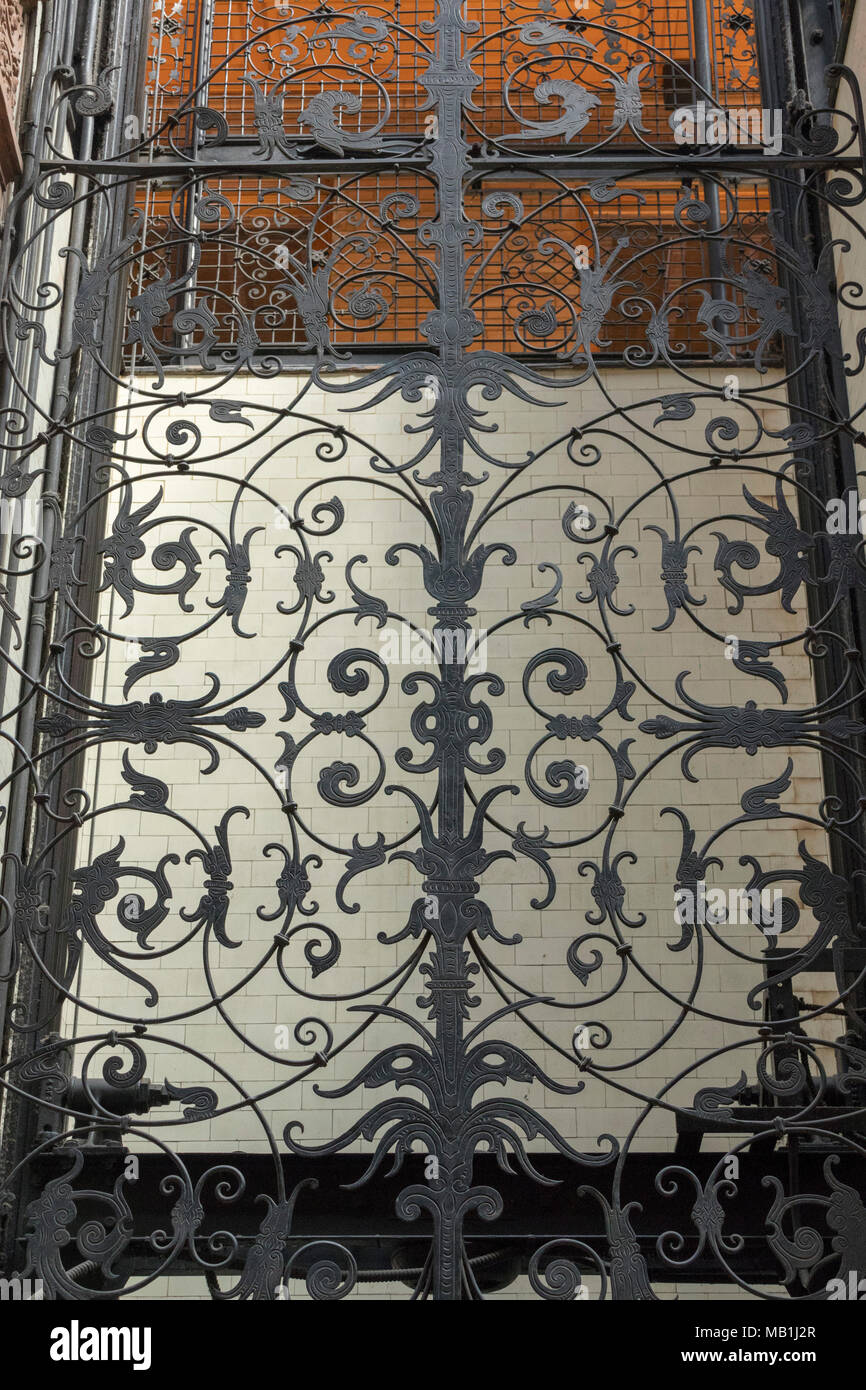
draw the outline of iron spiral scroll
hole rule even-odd
[[[0,924],[7,1003],[2,1085],[7,1264],[60,1300],[119,1299],[182,1273],[215,1299],[342,1298],[390,1279],[415,1299],[479,1300],[520,1280],[528,1297],[653,1300],[677,1280],[734,1284],[752,1298],[817,1300],[866,1263],[864,1111],[863,558],[860,532],[826,528],[827,499],[855,493],[864,441],[856,401],[866,353],[856,262],[865,194],[860,93],[848,68],[827,68],[828,103],[785,101],[782,144],[675,144],[660,83],[687,99],[722,100],[668,51],[651,3],[529,4],[255,4],[244,34],[188,84],[162,8],[146,36],[150,122],[132,128],[119,74],[141,37],[118,28],[112,62],[82,73],[55,61],[40,71],[24,171],[6,225],[1,499],[41,498],[42,531],[14,542],[2,568],[6,848]],[[740,849],[746,888],[783,894],[776,940],[685,918],[650,949],[635,827],[654,782],[674,779],[683,793],[657,800],[653,828],[673,845],[668,896],[698,889]],[[494,866],[511,874],[527,919],[572,893],[573,934],[552,939],[572,996],[523,982],[522,935],[498,924]],[[749,694],[726,705],[701,690],[702,670],[650,678],[628,627],[652,569],[653,642],[687,630]],[[335,988],[369,882],[390,865],[406,866],[398,930],[377,932],[397,963]],[[761,6],[714,5],[728,107],[772,80]],[[233,1007],[262,980],[303,1007],[281,1052]],[[377,587],[370,555],[343,540],[363,496],[400,509]],[[720,826],[704,820],[725,757],[776,759]],[[552,1096],[578,1112],[590,1093],[633,1110],[582,1141],[562,1134]],[[530,449],[499,446],[492,415],[536,422],[578,398],[581,407]],[[406,630],[432,659],[396,679],[377,634]],[[358,1113],[328,1138],[303,1131],[311,1093]],[[784,614],[778,637],[729,640],[729,628],[756,603]],[[490,605],[491,575],[530,554],[535,585]],[[649,1086],[640,1077],[699,1023],[707,1042]],[[221,643],[266,641],[255,675],[221,666]],[[566,566],[528,528],[553,497]],[[534,642],[515,682],[479,665],[479,651],[517,653]],[[614,452],[644,481],[628,497],[599,483]],[[267,874],[268,893],[241,913],[241,867],[253,858]],[[749,977],[736,1013],[707,982],[741,967]],[[220,1124],[240,1112],[249,1121],[247,1153],[220,1148]],[[184,802],[166,767],[195,758],[199,790]],[[164,973],[195,944],[197,979],[170,990]],[[375,423],[388,410],[414,416],[390,452]],[[307,452],[318,471],[299,487],[273,463]],[[793,859],[759,848],[782,823],[797,830]],[[250,1087],[235,1055],[273,1065],[274,1083]],[[326,862],[340,862],[331,914],[315,901]],[[588,756],[610,796],[599,808],[577,774]],[[399,747],[380,728],[390,699],[406,712]],[[138,605],[159,619],[122,658]],[[801,767],[821,766],[823,788],[804,809]],[[329,818],[368,815],[373,829],[332,835]],[[423,587],[427,628],[400,603],[413,583]],[[646,1016],[624,1021],[618,1004],[639,983]],[[90,971],[117,978],[117,996],[86,994]],[[534,828],[508,811],[513,797],[548,816]],[[117,772],[111,797],[100,795],[96,755]],[[691,504],[711,482],[720,502],[698,517]],[[509,714],[518,704],[530,741],[510,740]],[[342,1058],[387,1035],[341,1080]],[[120,693],[101,683],[110,658],[123,664]],[[173,1058],[174,1073],[155,1085],[153,1056]],[[196,1042],[199,1025],[221,1029],[227,1045]]]

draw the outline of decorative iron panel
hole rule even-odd
[[[38,525],[14,528],[2,565],[6,851],[0,925],[7,1004],[2,1068],[5,1264],[58,1300],[115,1299],[184,1275],[212,1299],[372,1296],[383,1283],[414,1299],[471,1300],[510,1290],[528,1298],[652,1300],[677,1281],[737,1286],[746,1297],[818,1299],[866,1263],[864,1190],[863,557],[855,487],[861,452],[863,121],[855,78],[831,66],[827,102],[784,87],[786,26],[744,3],[411,0],[410,4],[214,3],[157,8],[147,34],[122,4],[70,69],[61,24],[44,38],[24,170],[6,226],[2,501],[7,508],[38,498]],[[396,676],[384,631],[409,641],[409,670]],[[567,905],[570,935],[545,935],[545,920]],[[304,1133],[318,1105],[331,1132]]]

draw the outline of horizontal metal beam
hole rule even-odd
[[[399,1174],[383,1177],[351,1192],[345,1186],[359,1179],[370,1155],[335,1154],[317,1158],[314,1164],[291,1154],[280,1157],[286,1191],[314,1173],[319,1187],[299,1194],[286,1253],[315,1241],[336,1241],[350,1250],[362,1272],[382,1268],[383,1260],[397,1259],[405,1248],[425,1247],[432,1235],[426,1222],[405,1222],[395,1212],[395,1199],[406,1184],[424,1182],[424,1156],[408,1155]],[[602,1207],[589,1188],[611,1201],[614,1167],[584,1167],[561,1155],[542,1153],[529,1156],[540,1171],[557,1185],[541,1187],[523,1174],[503,1172],[489,1153],[476,1156],[475,1182],[495,1186],[503,1197],[503,1215],[490,1223],[468,1215],[466,1233],[468,1254],[505,1250],[522,1272],[535,1252],[548,1241],[574,1239],[605,1253],[607,1241]],[[635,1232],[650,1278],[666,1282],[729,1282],[710,1248],[681,1270],[660,1256],[656,1243],[667,1232],[681,1232],[689,1247],[698,1240],[692,1217],[696,1192],[691,1182],[670,1180],[684,1171],[674,1154],[670,1151],[630,1154],[620,1181],[623,1205],[639,1198],[641,1210],[632,1212]],[[229,1227],[239,1244],[223,1272],[240,1269],[266,1215],[260,1196],[276,1197],[272,1156],[227,1151],[179,1155],[194,1186],[207,1172],[222,1168],[241,1172],[245,1185],[240,1200],[223,1205],[202,1192],[206,1213],[197,1237],[203,1250],[208,1236]],[[728,1231],[743,1237],[743,1249],[730,1265],[751,1281],[781,1285],[782,1272],[767,1239],[766,1219],[773,1198],[762,1180],[772,1176],[787,1184],[791,1154],[783,1148],[742,1158],[736,1199],[727,1206]],[[139,1277],[160,1267],[161,1259],[149,1241],[155,1232],[171,1230],[172,1186],[160,1187],[179,1167],[167,1155],[138,1154],[139,1174],[135,1187],[135,1233],[118,1271]],[[126,1151],[119,1148],[90,1149],[76,1185],[109,1192],[124,1169]],[[800,1191],[821,1190],[828,1149],[803,1147],[798,1154]],[[67,1170],[70,1150],[60,1148],[34,1161],[32,1179],[37,1190]],[[840,1180],[866,1187],[866,1161],[843,1154],[836,1169]],[[719,1152],[689,1155],[689,1170],[704,1185],[723,1157]],[[203,1275],[204,1267],[188,1256],[172,1261],[170,1274]],[[668,1178],[663,1196],[657,1181],[667,1170]],[[305,1258],[309,1264],[323,1254],[312,1249]]]
[[[555,154],[508,160],[468,156],[469,167],[473,172],[522,175],[551,172],[593,178],[619,173],[667,174],[678,179],[706,175],[741,177],[748,174],[764,178],[783,171],[861,169],[863,162],[859,156],[822,157],[814,156],[767,156],[728,154],[718,159],[703,158],[691,160],[640,155],[617,155],[606,158],[603,165],[582,163],[579,158],[562,159]],[[282,176],[313,174],[344,176],[348,171],[401,173],[413,170],[422,174],[430,169],[429,158],[404,157],[396,161],[385,156],[347,157],[336,160],[275,158],[259,160],[241,156],[208,160],[159,158],[146,161],[104,159],[100,160],[44,159],[40,166],[47,172],[105,174],[112,173],[145,181],[157,178],[179,178],[196,172],[209,175]]]

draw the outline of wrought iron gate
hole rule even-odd
[[[114,1299],[178,1275],[217,1299],[370,1296],[383,1281],[435,1300],[477,1299],[505,1289],[546,1298],[654,1299],[668,1283],[737,1284],[747,1297],[827,1299],[830,1282],[866,1268],[864,1111],[863,554],[856,509],[861,377],[862,109],[851,72],[831,65],[836,6],[723,0],[503,0],[159,5],[143,27],[135,3],[45,5],[22,179],[6,223],[2,504],[39,510],[3,554],[4,950],[3,1162],[4,1265],[61,1299]],[[703,910],[727,835],[738,848],[743,892],[722,910]],[[301,1131],[314,1091],[352,1116],[317,1140]],[[724,767],[759,757],[761,769],[716,826],[704,814],[732,797]],[[410,633],[410,670],[395,679],[382,632]],[[571,936],[544,939],[545,912],[570,900]],[[359,914],[367,882],[396,863],[389,893]],[[233,648],[259,636],[268,648],[248,672]],[[254,1002],[283,996],[296,1011],[257,1019]],[[267,898],[241,879],[239,862],[268,871]],[[701,644],[698,670],[676,665],[677,642]],[[501,919],[541,920],[538,948]],[[541,809],[551,825],[510,814],[512,797]],[[495,653],[520,667],[506,691]],[[182,759],[196,762],[191,793],[180,788]],[[663,652],[671,679],[646,665]]]

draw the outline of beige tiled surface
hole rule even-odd
[[[601,456],[590,467],[566,449],[570,432],[607,408],[594,386],[548,393],[563,403],[545,410],[506,399],[485,406],[499,456],[516,461],[560,435],[564,441],[532,466],[531,485],[556,488],[498,513],[480,539],[514,545],[517,564],[488,560],[476,621],[488,629],[510,616],[512,622],[490,638],[488,665],[506,681],[502,695],[486,696],[495,720],[491,746],[507,752],[507,767],[493,778],[471,777],[474,791],[513,780],[523,788],[493,806],[502,824],[588,840],[551,858],[558,884],[554,904],[542,914],[530,905],[545,887],[532,860],[499,861],[484,875],[482,891],[502,935],[522,934],[520,946],[484,942],[487,955],[525,989],[556,997],[530,1009],[549,1041],[543,1043],[514,1017],[497,1024],[496,1035],[520,1045],[558,1082],[580,1079],[567,1054],[576,1024],[599,1019],[612,1030],[611,1045],[595,1059],[615,1069],[615,1087],[589,1076],[579,1097],[545,1091],[537,1082],[510,1084],[507,1093],[528,1100],[578,1149],[596,1153],[599,1133],[625,1140],[640,1111],[629,1091],[651,1097],[680,1070],[689,1072],[670,1097],[687,1105],[700,1087],[753,1075],[754,1022],[745,994],[761,977],[760,964],[736,959],[704,937],[699,1008],[735,1021],[688,1015],[661,1050],[654,1050],[697,979],[696,944],[674,954],[673,885],[681,848],[680,824],[662,808],[679,807],[701,839],[738,815],[743,792],[782,773],[788,751],[715,751],[694,760],[695,784],[684,780],[673,752],[635,790],[613,846],[638,856],[621,864],[628,916],[647,915],[643,927],[624,930],[639,965],[609,1000],[591,1003],[617,979],[612,947],[589,939],[582,954],[601,946],[605,965],[584,987],[568,969],[565,955],[593,910],[592,877],[578,866],[601,855],[601,837],[591,838],[615,792],[609,757],[596,745],[572,741],[553,750],[590,768],[590,794],[569,811],[538,805],[523,784],[524,761],[545,725],[525,701],[520,682],[529,659],[547,647],[572,647],[590,668],[584,689],[569,697],[546,688],[545,669],[533,679],[532,696],[550,713],[599,714],[612,698],[613,674],[594,604],[578,604],[573,595],[588,592],[582,555],[592,547],[566,538],[560,520],[569,501],[589,486],[619,510],[656,481],[653,465],[674,485],[683,527],[700,526],[687,571],[702,623],[721,633],[770,641],[800,631],[807,621],[802,595],[789,616],[772,596],[730,618],[714,567],[717,529],[761,543],[763,535],[720,516],[748,511],[741,486],[772,503],[774,486],[761,465],[673,481],[693,465],[683,448],[731,404],[709,396],[691,421],[654,427],[660,408],[639,403],[677,390],[675,377],[608,371],[604,387],[631,410],[597,438]],[[223,1106],[239,1097],[206,1066],[169,1046],[172,1039],[215,1059],[254,1096],[279,1140],[286,1121],[301,1121],[309,1143],[337,1137],[388,1092],[366,1090],[326,1101],[316,1091],[346,1082],[381,1049],[406,1036],[401,1025],[383,1018],[364,1024],[344,997],[368,988],[364,1003],[384,1001],[383,981],[412,954],[413,944],[381,945],[376,936],[397,931],[420,887],[411,866],[399,861],[353,879],[346,895],[362,909],[348,916],[336,910],[337,858],[302,838],[303,852],[323,855],[310,895],[342,942],[338,964],[314,980],[301,949],[316,933],[302,933],[285,957],[293,991],[267,959],[276,926],[256,915],[275,909],[280,856],[265,857],[264,846],[287,837],[277,798],[248,760],[270,770],[282,749],[279,730],[301,739],[307,721],[282,722],[281,669],[240,702],[268,716],[265,725],[238,737],[246,758],[222,747],[220,769],[204,777],[205,754],[191,745],[129,750],[133,767],[171,783],[171,806],[211,842],[221,814],[240,803],[251,811],[229,822],[233,891],[227,931],[236,949],[208,948],[214,988],[229,995],[221,1013],[206,1003],[201,936],[144,969],[160,990],[159,1008],[149,1009],[139,986],[87,956],[82,994],[113,1016],[146,1021],[165,1043],[148,1042],[148,1072],[154,1080],[215,1086]],[[353,699],[328,688],[328,662],[347,646],[381,647],[371,620],[355,622],[344,566],[357,553],[354,581],[422,626],[428,622],[418,562],[406,552],[395,569],[384,562],[391,542],[430,540],[412,506],[370,486],[369,454],[408,459],[416,409],[395,398],[375,412],[340,416],[363,440],[334,465],[316,457],[327,430],[298,438],[298,422],[278,418],[265,439],[270,456],[256,483],[286,509],[313,483],[305,508],[338,492],[347,507],[345,525],[310,548],[327,552],[324,587],[337,595],[319,616],[349,608],[308,641],[298,668],[300,691],[319,710],[344,712],[370,703],[381,679]],[[624,521],[617,543],[639,551],[618,556],[617,606],[636,611],[611,622],[634,673],[654,688],[656,699],[638,685],[626,719],[616,712],[603,723],[610,744],[634,738],[629,755],[638,774],[671,745],[639,732],[640,721],[664,712],[679,671],[690,671],[685,689],[705,704],[780,703],[774,685],[741,675],[682,610],[665,632],[659,538],[646,524],[673,531],[670,503],[659,488]],[[183,649],[182,663],[133,687],[131,698],[197,699],[207,691],[206,671],[218,672],[226,699],[267,676],[297,630],[297,618],[280,614],[277,602],[294,602],[293,558],[273,554],[294,535],[276,527],[273,504],[252,498],[238,512],[237,534],[263,526],[252,542],[252,578],[237,637],[225,616]],[[266,449],[243,424],[216,424],[193,402],[183,413],[200,425],[218,460],[161,480],[164,513],[195,514],[202,580],[190,596],[195,614],[181,615],[176,599],[140,595],[128,620],[117,601],[102,621],[128,638],[196,628],[222,593],[226,572],[208,523],[226,529],[236,481]],[[412,824],[406,799],[380,791],[370,805],[345,810],[328,807],[316,795],[318,772],[336,758],[358,763],[363,786],[376,775],[375,762],[357,740],[332,736],[299,761],[295,794],[305,824],[344,847],[382,831],[392,837]],[[824,858],[823,838],[795,820],[775,820],[728,833],[713,850],[725,860],[710,881],[732,888],[748,881],[739,855],[755,853],[765,867],[798,866],[797,841]],[[183,858],[197,840],[162,817],[111,809],[95,821],[91,858],[126,838],[126,859],[153,867],[169,851]],[[387,697],[367,722],[387,761],[386,783],[403,782],[430,802],[434,779],[399,772],[395,750],[410,744],[408,714],[417,697],[398,688],[409,667],[396,667]],[[266,1147],[261,1121],[243,1106],[203,1123],[157,1130],[181,1151]],[[173,892],[168,919],[151,938],[159,949],[187,934],[177,912],[198,904],[203,874],[198,863],[167,866]],[[519,605],[548,591],[553,575],[537,568],[545,560],[561,566],[566,604],[578,617],[524,625]],[[273,384],[246,377],[230,389],[256,427],[290,397],[285,379]],[[118,745],[90,764],[91,790],[100,809],[126,799]],[[819,785],[818,760],[801,749],[783,808],[793,813],[814,811]],[[812,703],[808,664],[794,645],[780,658],[794,709]],[[635,1148],[671,1148],[674,1118],[658,1107],[640,1125]],[[312,1016],[328,1024],[338,1055],[307,1077],[297,1065],[328,1041]],[[757,959],[762,944],[754,927],[731,926],[725,938]],[[302,404],[305,415],[334,420],[334,403],[312,391]],[[108,665],[105,700],[122,700],[123,656]],[[415,1015],[422,982],[416,973],[393,1002]],[[287,1051],[275,1052],[276,1029],[311,1029]],[[157,480],[146,476],[135,488],[136,507],[156,494]],[[166,391],[207,389],[207,381],[186,378],[166,383]],[[765,556],[747,580],[765,583],[777,570]],[[483,1013],[502,1003],[487,982],[479,982]],[[151,533],[150,543],[178,538],[181,523]],[[732,1043],[745,1045],[697,1067],[698,1059]],[[137,565],[138,576],[158,585],[167,576]],[[509,838],[491,829],[489,848],[509,848]],[[495,472],[481,459],[467,459],[470,473]],[[488,499],[497,476],[476,489]],[[171,1019],[201,1003],[195,1018]]]

